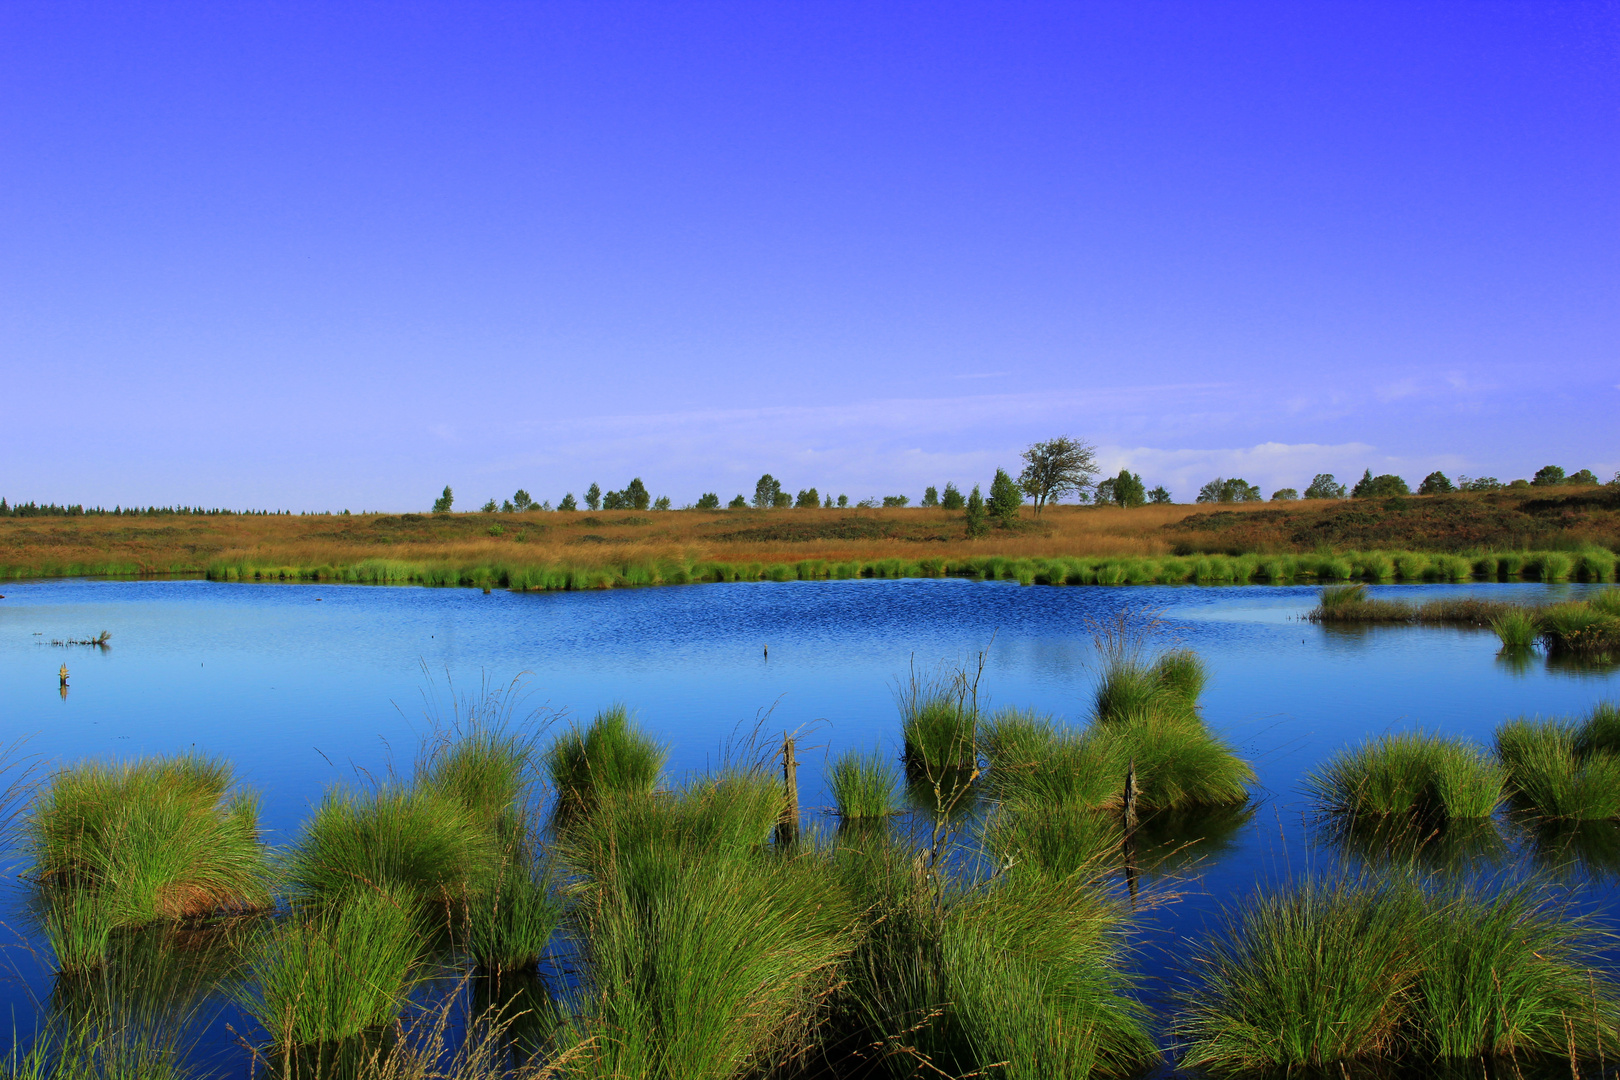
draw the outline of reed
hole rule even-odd
[[[1093,695],[1093,719],[1100,724],[1140,723],[1151,720],[1198,722],[1197,699],[1208,677],[1200,661],[1192,652],[1179,651],[1166,654],[1150,665],[1134,655],[1115,655],[1108,659]]]
[[[1530,885],[1509,886],[1494,894],[1394,877],[1382,879],[1309,879],[1276,892],[1262,892],[1228,915],[1226,925],[1204,942],[1195,958],[1196,982],[1184,998],[1178,1027],[1185,1047],[1181,1065],[1223,1074],[1314,1068],[1381,1060],[1401,1063],[1542,1053],[1570,1059],[1613,1053],[1620,1015],[1615,989],[1595,968],[1602,938],[1590,924],[1556,907]]]
[[[382,892],[455,906],[492,888],[502,852],[495,836],[456,798],[431,789],[382,783],[367,791],[339,787],[330,790],[305,826],[285,865],[286,880],[296,900],[307,905],[345,904],[356,897]]]
[[[25,824],[32,876],[58,892],[94,893],[94,902],[60,898],[52,902],[62,908],[51,923],[84,944],[85,919],[125,927],[265,906],[269,903],[267,854],[258,839],[256,798],[234,789],[229,764],[189,754],[170,758],[146,758],[119,764],[85,762],[55,773],[29,812]]]
[[[1322,809],[1330,813],[1374,817],[1403,817],[1439,824],[1452,819],[1489,819],[1505,798],[1506,776],[1500,764],[1470,743],[1415,731],[1382,737],[1341,752],[1305,778],[1305,788]]]
[[[656,788],[669,751],[638,729],[625,705],[616,705],[597,713],[591,724],[583,730],[576,728],[557,738],[546,753],[546,763],[556,795],[556,816],[560,824],[590,813],[605,799],[618,796],[646,796]]]
[[[886,758],[876,751],[865,753],[851,749],[840,756],[828,771],[827,782],[833,796],[836,813],[842,818],[851,820],[884,818],[898,811],[897,787],[899,779]]]
[[[237,1001],[265,1030],[272,1045],[285,1053],[296,1047],[333,1043],[394,1021],[409,991],[420,976],[419,958],[421,951],[415,898],[410,892],[378,889],[354,894],[340,909],[297,910],[260,937],[249,963],[249,975],[237,992]]]

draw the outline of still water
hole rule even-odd
[[[1520,714],[1573,715],[1620,696],[1620,674],[1503,661],[1489,632],[1417,627],[1325,628],[1301,620],[1317,597],[1310,587],[1045,587],[946,579],[722,584],[602,592],[526,594],[456,589],[230,584],[199,581],[57,581],[0,585],[0,740],[27,737],[25,751],[43,762],[199,750],[233,760],[240,779],[263,792],[262,819],[272,842],[287,842],[328,784],[408,767],[418,740],[450,697],[521,680],[525,704],[516,713],[564,724],[621,701],[670,746],[674,776],[715,764],[751,733],[799,732],[801,802],[823,806],[822,763],[848,746],[900,752],[894,683],[913,663],[926,669],[989,649],[981,690],[991,706],[1029,706],[1083,723],[1096,673],[1090,626],[1127,608],[1155,610],[1180,645],[1197,650],[1210,669],[1204,715],[1257,769],[1256,810],[1243,827],[1205,850],[1194,874],[1176,885],[1183,898],[1144,919],[1142,962],[1159,993],[1173,981],[1184,937],[1197,934],[1222,903],[1329,858],[1307,826],[1300,777],[1338,748],[1381,733],[1418,728],[1488,740],[1495,724]],[[33,1004],[50,993],[50,975],[28,949],[15,889],[4,911],[8,972],[0,1003],[26,1032]],[[1375,586],[1374,594],[1417,600],[1462,592],[1525,600],[1579,595],[1594,586],[1491,585]],[[1607,873],[1591,870],[1574,880],[1579,903],[1604,915],[1615,895]],[[107,649],[52,644],[110,632]],[[70,689],[61,695],[56,672],[66,663]]]

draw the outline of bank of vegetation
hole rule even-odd
[[[510,698],[458,703],[454,718],[429,733],[410,768],[333,787],[286,847],[266,845],[253,792],[236,782],[229,764],[196,754],[68,765],[43,780],[21,817],[33,914],[58,978],[37,1032],[17,1034],[5,1075],[181,1080],[194,1074],[180,1032],[223,995],[254,1021],[238,1034],[258,1076],[444,1078],[1105,1077],[1142,1075],[1169,1060],[1220,1075],[1376,1064],[1422,1069],[1449,1062],[1595,1063],[1620,1051],[1620,992],[1601,966],[1602,934],[1532,882],[1485,888],[1408,864],[1263,888],[1196,944],[1180,999],[1167,1014],[1146,1006],[1135,970],[1135,911],[1173,899],[1170,882],[1185,845],[1157,843],[1168,821],[1246,821],[1253,769],[1201,714],[1206,670],[1196,653],[1149,651],[1138,622],[1096,627],[1100,674],[1080,723],[1023,709],[982,710],[977,665],[911,673],[898,686],[900,756],[856,749],[829,764],[830,824],[802,831],[781,756],[734,751],[709,773],[671,779],[666,748],[621,705],[561,731],[511,720]],[[1581,721],[1511,721],[1490,750],[1423,734],[1380,740],[1330,761],[1310,783],[1325,816],[1413,820],[1428,830],[1508,812],[1539,820],[1619,818],[1620,713],[1603,706]]]

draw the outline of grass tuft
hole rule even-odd
[[[646,796],[656,788],[668,754],[667,749],[639,730],[625,706],[616,705],[599,712],[585,730],[575,729],[558,737],[547,752],[546,763],[556,795],[556,816],[561,824],[591,812],[606,798],[617,796]]]
[[[1451,819],[1484,819],[1492,816],[1505,797],[1505,774],[1500,765],[1478,748],[1462,740],[1412,732],[1383,737],[1339,753],[1305,779],[1305,788],[1327,812],[1357,816],[1412,818],[1439,824]]]
[[[896,790],[898,778],[887,760],[877,751],[866,753],[849,749],[835,761],[828,773],[827,782],[833,796],[837,814],[846,820],[886,818],[898,810]]]

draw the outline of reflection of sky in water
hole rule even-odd
[[[1019,704],[1083,720],[1093,676],[1088,620],[1109,618],[1123,606],[1154,608],[1212,669],[1204,713],[1257,767],[1263,801],[1249,824],[1210,852],[1186,899],[1152,918],[1177,934],[1193,931],[1209,914],[1209,900],[1247,892],[1257,878],[1298,871],[1318,856],[1302,843],[1299,776],[1336,748],[1377,733],[1419,727],[1487,740],[1495,723],[1518,714],[1575,714],[1620,693],[1615,674],[1551,670],[1539,656],[1522,665],[1500,662],[1492,634],[1447,628],[1369,627],[1325,629],[1299,620],[1316,598],[1311,587],[1029,587],[953,579],[713,585],[605,592],[541,594],[323,585],[239,585],[193,581],[8,583],[0,604],[0,735],[31,735],[29,749],[48,759],[201,750],[233,759],[243,779],[265,791],[264,821],[284,841],[328,784],[361,769],[408,763],[423,722],[424,692],[448,678],[463,692],[528,671],[529,701],[583,719],[610,702],[624,701],[670,745],[676,772],[702,768],[774,706],[766,732],[803,728],[802,801],[820,805],[823,755],[853,745],[898,749],[892,684],[914,659],[920,667],[967,657],[994,638],[983,686],[993,705]],[[1418,599],[1461,591],[1528,600],[1584,592],[1584,585],[1375,586],[1372,593]],[[50,647],[50,639],[87,636],[111,631],[109,650]],[[65,661],[72,673],[69,697],[59,698],[55,670]],[[1174,954],[1174,935],[1153,935]]]

